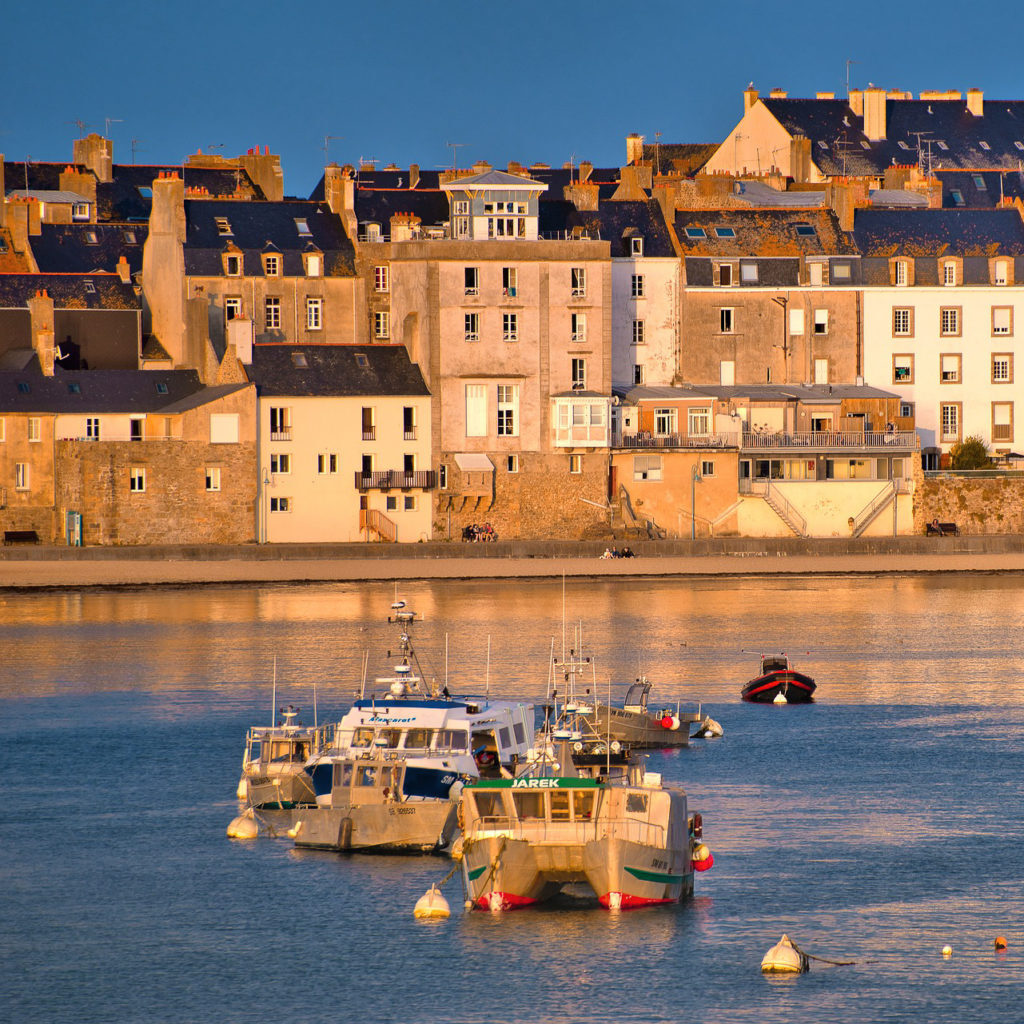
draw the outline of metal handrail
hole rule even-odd
[[[916,449],[920,447],[919,437],[915,431],[814,431],[787,433],[755,432],[743,431],[741,445],[742,449],[770,449],[800,447],[839,448],[871,448],[898,447]]]
[[[895,482],[890,479],[885,487],[854,519],[852,535],[857,538],[875,517],[882,507],[888,504],[898,491]]]
[[[467,838],[479,838],[481,834],[501,834],[517,840],[528,840],[539,844],[583,843],[596,838],[621,839],[657,848],[666,848],[666,827],[656,824],[629,818],[606,818],[598,814],[595,818],[579,820],[552,820],[544,818],[523,819],[506,816],[481,817],[467,823],[465,834]]]
[[[765,500],[774,507],[778,506],[777,510],[788,523],[795,527],[800,536],[805,536],[807,523],[805,518],[785,497],[782,493],[777,490],[773,491],[770,478],[765,491]]]

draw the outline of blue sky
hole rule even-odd
[[[720,141],[742,113],[742,91],[750,80],[764,93],[776,85],[799,97],[826,89],[844,95],[848,58],[851,83],[909,90],[980,87],[988,98],[1024,98],[1018,53],[1024,10],[1007,4],[983,17],[972,17],[970,6],[947,1],[869,8],[798,1],[781,6],[735,0],[727,4],[653,2],[437,0],[433,3],[392,0],[266,2],[108,0],[90,7],[53,0],[5,10],[0,149],[8,160],[70,160],[78,120],[103,133],[108,119],[117,162],[136,163],[174,163],[200,148],[229,156],[263,144],[281,155],[287,194],[308,195],[321,174],[327,135],[331,160],[354,163],[362,158],[428,168],[451,165],[455,142],[460,167],[482,158],[500,166],[512,159],[560,165],[571,158],[613,167],[624,161],[626,134],[635,131],[666,142]]]

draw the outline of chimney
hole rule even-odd
[[[28,301],[30,316],[32,340],[33,347],[38,357],[44,375],[50,377],[54,376],[55,348],[54,319],[54,303],[45,289],[36,291],[35,295]]]
[[[864,109],[864,94],[862,90],[850,90],[848,94],[848,103],[853,113],[859,117],[863,117]]]
[[[73,162],[84,166],[93,173],[98,181],[109,182],[113,180],[113,149],[111,141],[95,133],[92,133],[82,139],[75,140],[73,146]]]
[[[580,181],[565,186],[563,190],[564,198],[568,201],[572,202],[578,211],[598,211],[598,203],[599,189],[598,184]]]
[[[788,94],[786,91],[780,88],[774,88],[770,91],[769,98],[774,99],[783,99],[787,98]]]
[[[795,183],[804,183],[809,181],[811,176],[811,142],[806,136],[796,135],[790,141],[790,175]]]
[[[410,240],[418,236],[421,218],[411,213],[396,213],[390,218],[391,238],[392,242],[398,242]]]
[[[264,151],[261,155],[258,146],[237,158],[238,162],[247,173],[252,181],[260,188],[268,201],[280,201],[284,199],[283,178],[279,155],[269,153],[269,147],[264,147]]]
[[[758,100],[759,96],[758,90],[751,84],[744,91],[744,115],[755,105]]]
[[[478,161],[473,164],[472,170],[474,175],[484,174],[492,169],[492,166],[486,161]]]
[[[650,197],[646,191],[652,188],[652,170],[649,164],[638,166],[628,166],[620,169],[620,184],[611,198],[614,201],[630,200],[637,201],[647,201]]]
[[[331,212],[339,216],[350,239],[357,238],[358,226],[354,208],[354,193],[355,185],[353,168],[349,165],[341,168],[336,163],[332,163],[325,168],[324,176],[325,199]]]
[[[822,92],[820,91],[816,93],[816,99],[821,100],[835,100],[835,92]]]
[[[593,172],[593,164],[589,161],[582,161],[579,166],[579,182],[588,182]]]
[[[884,89],[869,86],[864,92],[864,133],[870,141],[877,141],[886,139],[886,93]]]
[[[853,231],[856,205],[856,197],[854,187],[850,181],[843,179],[835,179],[829,183],[827,190],[828,200],[839,223],[840,231],[849,232]]]
[[[91,206],[91,221],[96,222],[97,181],[94,173],[79,171],[76,167],[67,166],[64,171],[59,175],[59,190],[73,192],[88,200]]]
[[[409,167],[409,182],[408,187],[411,189],[415,189],[418,185],[420,178],[420,169],[419,165],[415,163],[411,163]]]
[[[254,326],[252,319],[240,317],[227,321],[227,345],[234,348],[237,359],[244,365],[252,365]]]
[[[177,173],[161,171],[152,183],[152,197],[148,234],[143,247],[142,274],[144,305],[149,311],[149,329],[169,354],[174,366],[182,366],[187,356],[184,243],[186,234],[186,224],[184,208],[184,183]]]
[[[966,97],[967,109],[974,117],[983,117],[983,91],[977,88],[967,89]]]
[[[626,136],[627,165],[636,165],[642,162],[643,156],[643,147],[644,137],[636,133],[632,133]]]
[[[131,284],[131,271],[126,257],[122,254],[118,260],[115,270],[123,284]]]

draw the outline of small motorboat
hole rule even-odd
[[[760,703],[790,704],[795,703],[807,703],[812,701],[816,685],[812,678],[793,669],[786,654],[762,654],[761,658],[760,673],[742,688],[741,694],[744,701]]]

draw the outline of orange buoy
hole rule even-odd
[[[1007,947],[1007,939],[1003,936],[997,936],[994,941],[994,945],[995,949],[1000,950],[1005,950]]]

